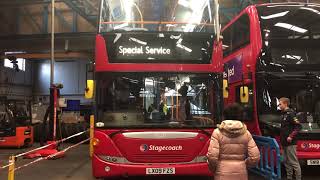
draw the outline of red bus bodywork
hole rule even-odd
[[[236,97],[237,92],[236,88],[243,85],[246,86],[252,86],[253,93],[252,96],[253,97],[252,118],[246,121],[245,122],[250,132],[256,135],[264,135],[259,122],[257,106],[257,91],[256,93],[257,85],[257,63],[261,55],[263,48],[263,40],[261,32],[259,14],[256,8],[260,6],[279,5],[285,5],[290,3],[278,3],[276,4],[267,4],[255,5],[249,6],[242,11],[234,18],[222,29],[221,34],[229,27],[237,21],[242,15],[247,14],[249,18],[250,24],[250,42],[244,46],[243,46],[223,57],[223,53],[220,53],[217,60],[218,61],[214,61],[219,64],[215,70],[220,71],[224,69],[224,65],[238,57],[242,57],[242,62],[240,70],[242,74],[242,78],[232,83],[228,82],[228,91],[229,93],[228,98],[224,98],[224,105],[226,106],[229,104],[240,101]],[[319,139],[301,140],[298,139],[297,146],[297,155],[300,161],[305,164],[307,160],[312,159],[320,159],[320,136]],[[218,51],[223,52],[223,47],[221,42],[215,49],[220,49],[215,51],[216,52]],[[273,134],[272,136],[280,143],[280,139],[279,134]],[[291,3],[297,5],[297,3]],[[306,72],[309,70],[303,70]]]
[[[206,155],[210,140],[210,136],[214,128],[202,130],[189,128],[179,129],[172,128],[168,129],[159,128],[147,129],[133,129],[131,128],[123,130],[119,129],[111,129],[95,128],[94,137],[98,145],[94,146],[94,151],[92,161],[93,176],[98,177],[142,176],[146,175],[147,168],[175,168],[173,175],[190,175],[211,176],[212,174],[208,168],[206,160]],[[95,72],[163,72],[204,73],[212,73],[218,64],[191,64],[149,63],[109,63],[106,45],[106,39],[100,34],[96,35],[95,68]],[[164,138],[140,138],[147,136],[150,132],[159,136]],[[220,56],[220,52],[211,53],[215,56]],[[132,134],[138,134],[139,137],[128,137]],[[169,138],[172,134],[178,138]],[[152,149],[152,145],[155,150],[149,150],[148,148]],[[164,148],[164,150],[159,150],[159,148]],[[175,148],[177,150],[168,151]],[[188,136],[186,139],[184,136]],[[127,132],[128,136],[125,135]]]

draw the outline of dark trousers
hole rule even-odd
[[[292,180],[293,172],[295,172],[295,174],[296,180],[301,180],[301,170],[300,166],[296,153],[296,145],[292,145],[288,146],[284,146],[283,153],[284,160],[284,164],[286,168],[287,178],[288,180]]]

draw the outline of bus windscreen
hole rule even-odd
[[[179,127],[183,128],[198,127],[213,127],[215,120],[221,117],[215,117],[215,109],[212,100],[214,100],[214,94],[219,92],[214,92],[214,86],[219,82],[215,82],[212,74],[154,73],[97,73],[97,98],[96,102],[97,114],[97,118],[96,127],[123,128],[162,128]]]
[[[214,24],[215,6],[214,0],[102,0],[100,10],[99,29],[99,33],[117,31],[146,31],[159,32],[163,31],[182,32],[203,32],[214,33]]]

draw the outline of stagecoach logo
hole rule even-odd
[[[305,149],[309,148],[309,147],[308,143],[302,143],[301,146],[301,148]]]
[[[306,143],[302,143],[301,146],[301,148],[306,149],[320,149],[320,144]]]
[[[181,145],[173,146],[161,146],[153,145],[141,144],[140,146],[140,150],[141,152],[145,152],[149,150],[150,151],[155,151],[159,152],[164,151],[179,151],[183,150],[183,147]]]
[[[142,152],[146,152],[148,149],[148,145],[147,144],[144,144],[140,145],[140,151]]]

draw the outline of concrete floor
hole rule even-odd
[[[95,180],[91,174],[91,161],[88,154],[88,145],[85,144],[75,148],[68,151],[65,157],[61,159],[55,160],[45,160],[29,166],[24,168],[17,171],[15,175],[15,180],[43,180],[41,179],[50,180]],[[309,180],[320,179],[320,173],[318,173],[320,167],[303,167],[303,180]],[[0,166],[7,164],[7,160],[9,155],[13,153],[17,154],[26,150],[24,149],[0,149]],[[210,178],[198,177],[174,177],[170,178],[166,177],[136,177],[134,178],[129,178],[129,180],[140,179],[138,180],[147,179],[157,180],[164,179],[168,180],[181,179],[191,179],[206,180]],[[7,169],[3,170],[0,170],[0,180],[4,180],[7,179]],[[17,163],[17,167],[30,161],[26,159],[18,159]],[[264,178],[250,174],[249,180],[261,180]],[[68,144],[64,144],[63,146],[68,146]]]

